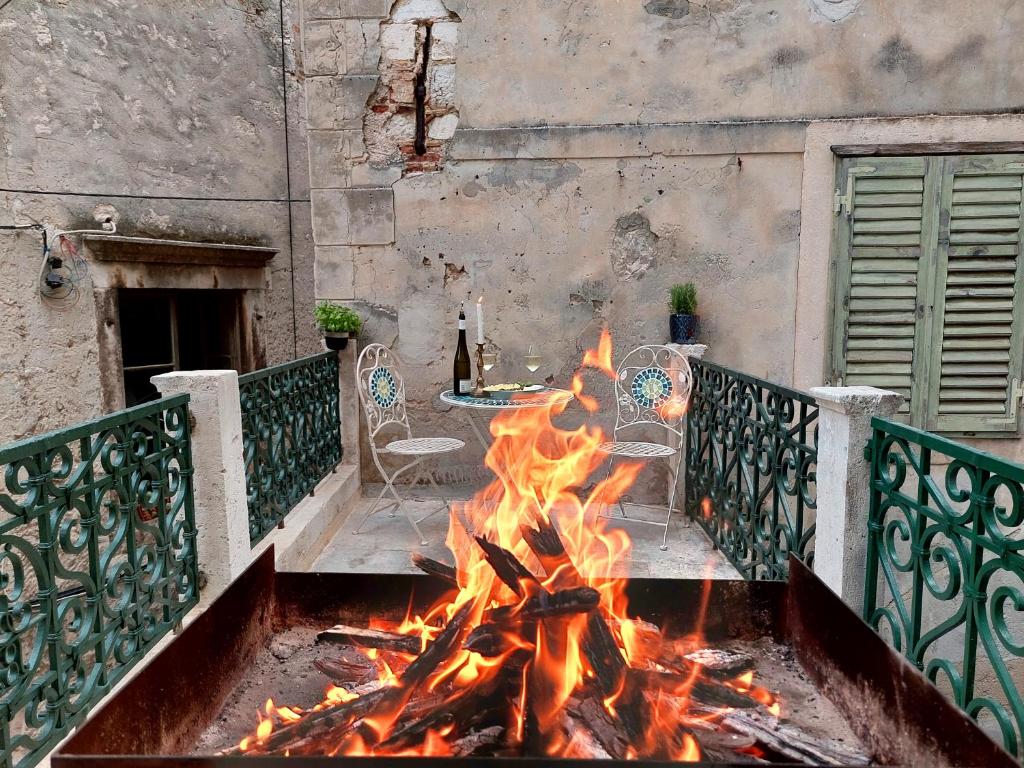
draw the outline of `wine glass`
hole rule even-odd
[[[482,353],[483,370],[486,372],[490,371],[495,365],[497,361],[497,353]]]
[[[534,345],[530,344],[528,352],[524,357],[524,362],[527,369],[532,373],[536,372],[540,368],[542,361],[542,356],[534,353]]]

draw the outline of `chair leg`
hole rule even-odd
[[[451,502],[446,496],[440,487],[439,487],[431,474],[427,472],[426,476],[430,484],[440,496],[443,503],[443,507],[450,508]]]
[[[394,484],[396,479],[405,472],[421,463],[423,459],[417,459],[412,462],[400,468],[389,477],[378,463],[378,467],[386,483],[353,533],[358,534],[369,518],[376,510],[385,493],[389,493],[394,498],[390,505],[393,513],[401,510],[412,525],[423,546],[429,543],[420,529],[416,519],[405,507],[404,500],[398,492]],[[417,472],[417,479],[420,474]]]
[[[680,463],[676,465],[674,471],[672,467],[671,456],[669,462],[670,475],[672,479],[668,503],[668,510],[665,525],[665,530],[661,550],[664,551],[668,549],[667,539],[669,528],[674,510],[674,504],[676,495]]]
[[[605,481],[610,477],[611,473],[614,456],[610,453],[606,465]],[[629,519],[620,497],[617,501],[620,513],[620,518]],[[614,517],[610,515],[600,515],[610,519],[614,519]]]
[[[392,495],[398,503],[398,506],[403,512],[415,531],[420,540],[420,544],[424,546],[430,544],[419,527],[418,522],[413,513],[405,506],[404,501],[397,491],[392,482],[390,488]],[[412,486],[417,482],[423,469],[417,466],[421,465],[422,459],[416,459],[411,463],[402,468],[392,476],[392,481],[400,474],[405,471],[414,467],[417,467],[417,472],[413,479]]]
[[[371,516],[376,510],[384,495],[387,492],[390,485],[390,479],[389,481],[385,475],[385,483],[375,500],[371,504],[369,509],[365,514],[357,527],[353,531],[353,535],[359,534],[362,528]]]

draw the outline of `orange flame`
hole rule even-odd
[[[410,608],[396,631],[419,638],[423,649],[459,609],[471,605],[466,627],[480,626],[487,610],[499,606],[520,607],[540,591],[579,585],[577,578],[599,592],[599,610],[611,628],[626,664],[648,670],[658,656],[648,645],[663,642],[659,632],[628,616],[625,590],[631,542],[625,531],[607,528],[598,513],[619,500],[635,481],[643,464],[621,462],[601,481],[591,484],[591,476],[608,458],[597,447],[608,439],[600,428],[584,425],[568,431],[553,424],[566,407],[564,402],[545,407],[502,411],[489,425],[493,441],[484,459],[495,479],[468,502],[453,504],[446,543],[455,556],[458,588],[419,615]],[[451,702],[499,680],[500,673],[513,661],[521,666],[518,692],[510,698],[509,738],[523,741],[529,707],[532,727],[547,735],[548,754],[565,757],[579,753],[580,741],[573,733],[563,733],[566,705],[571,696],[593,690],[595,673],[582,650],[588,619],[584,614],[537,622],[533,638],[512,631],[502,635],[503,651],[491,659],[460,646],[427,679],[423,688]],[[630,757],[653,755],[691,762],[702,759],[696,739],[686,729],[688,696],[700,670],[695,666],[673,691],[661,691],[654,699],[643,740],[630,748]],[[338,744],[324,745],[331,755],[450,755],[454,725],[429,731],[419,746],[388,750],[384,745],[412,691],[402,691],[394,704],[363,719],[364,726]],[[520,527],[539,524],[556,526],[571,564],[547,571],[530,550]],[[499,579],[473,536],[481,537],[507,550],[537,576],[537,581],[522,580],[515,592]],[[243,751],[265,741],[278,723],[288,723],[303,716],[303,710],[276,707],[268,700],[254,734],[240,744]],[[596,349],[585,351],[581,368],[594,368],[613,378],[611,335],[604,329]],[[380,684],[402,687],[401,679],[381,653],[370,648],[364,654],[375,663]],[[357,699],[357,693],[332,685],[316,710]],[[739,677],[731,685],[759,697],[768,706],[778,706],[773,695],[754,686],[751,678]],[[583,392],[582,376],[578,371],[572,381],[573,392],[587,410],[598,410],[599,401]],[[698,647],[710,592],[706,585],[702,598],[698,628],[692,637],[674,642]],[[602,697],[605,708],[614,714],[623,690]],[[391,653],[387,659],[410,661],[412,656]]]

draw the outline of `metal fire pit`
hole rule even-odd
[[[402,617],[412,594],[414,606],[427,606],[443,594],[445,586],[426,576],[346,574],[274,573],[272,550],[268,551],[205,612],[78,730],[53,759],[54,768],[315,768],[431,768],[454,765],[473,768],[539,764],[537,758],[323,758],[227,757],[191,755],[201,733],[213,720],[274,632],[301,625],[325,627],[340,621],[356,624],[371,616]],[[789,647],[822,694],[834,703],[859,738],[881,764],[937,767],[945,765],[1016,768],[1018,764],[864,623],[796,559],[791,559],[789,582],[714,582],[704,631],[709,641],[766,636]],[[627,588],[631,613],[681,633],[693,627],[700,602],[702,581],[633,579]],[[609,761],[558,760],[569,768],[606,768]]]

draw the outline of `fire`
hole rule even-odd
[[[636,724],[639,733],[625,755],[693,762],[701,760],[701,748],[687,725],[700,718],[688,714],[689,693],[701,675],[695,663],[684,674],[665,675],[671,682],[650,693],[629,684],[629,669],[659,674],[652,647],[668,642],[629,615],[622,568],[628,564],[632,545],[625,531],[607,528],[598,513],[616,502],[635,481],[643,464],[620,462],[598,483],[590,478],[608,459],[597,447],[609,438],[600,428],[586,424],[567,431],[554,423],[567,407],[565,402],[545,407],[502,411],[489,425],[493,440],[484,460],[495,479],[466,503],[453,505],[446,544],[455,556],[457,588],[420,615],[411,608],[396,631],[421,639],[421,653],[442,635],[442,628],[468,611],[465,627],[479,627],[497,611],[523,612],[533,598],[587,586],[597,605],[589,611],[531,623],[532,633],[495,630],[493,656],[466,648],[461,641],[426,678],[420,690],[440,699],[439,710],[452,709],[463,696],[486,694],[513,680],[519,691],[509,695],[508,739],[521,742],[539,733],[549,756],[567,757],[580,754],[581,738],[564,727],[566,711],[583,696],[594,696],[610,717],[621,717],[640,701],[652,716]],[[403,672],[396,673],[394,664],[408,665],[416,656],[370,649],[365,654],[376,663],[380,686],[388,686],[394,696],[334,742],[322,745],[323,753],[334,755],[450,755],[454,724],[429,728],[413,748],[394,739],[396,723],[412,692],[404,689]],[[240,751],[254,753],[281,726],[304,716],[302,710],[276,707],[268,700],[254,734],[241,742]],[[622,673],[613,685],[585,651],[586,641],[605,625],[609,643]],[[555,528],[564,548],[564,558],[556,562],[543,561],[531,548],[523,531]],[[499,578],[478,539],[504,549],[530,572],[515,580]],[[603,331],[596,349],[584,352],[582,365],[614,377],[611,336]],[[361,694],[332,685],[316,712],[357,700]],[[752,675],[743,675],[728,683],[737,690],[749,691],[767,706],[778,706],[771,694],[753,685]],[[591,412],[599,406],[576,373],[572,388],[579,402]],[[700,626],[691,638],[672,642],[700,647]],[[705,588],[700,616],[707,610],[709,589]]]

